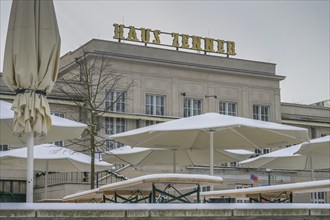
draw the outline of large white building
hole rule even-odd
[[[202,51],[198,52],[181,49],[166,48],[162,46],[144,44],[125,42],[122,38],[119,42],[93,39],[74,51],[64,55],[61,59],[58,83],[64,78],[68,79],[83,57],[84,53],[88,53],[87,60],[96,57],[103,58],[111,62],[111,72],[120,75],[121,79],[106,97],[106,102],[100,111],[104,110],[107,104],[112,102],[129,86],[128,91],[118,101],[113,108],[109,108],[100,119],[100,128],[99,135],[107,139],[109,135],[169,120],[210,112],[218,112],[218,113],[286,124],[308,128],[310,139],[330,134],[330,109],[324,105],[304,105],[288,103],[281,103],[280,81],[286,78],[276,73],[276,64],[264,62],[245,60]],[[215,174],[224,177],[224,183],[220,188],[232,188],[247,187],[251,185],[249,179],[250,174],[258,173],[261,185],[267,183],[269,177],[265,170],[248,169],[236,167],[230,167],[221,165],[215,168]],[[64,117],[71,118],[72,115],[79,115],[79,110],[56,89],[48,96],[52,112]],[[310,173],[306,171],[273,171],[271,176],[273,184],[296,182],[309,180]],[[77,191],[77,189],[88,188],[87,184],[83,185],[79,182],[57,183],[49,187],[49,194],[54,198],[60,198],[69,193]],[[131,177],[147,173],[162,172],[168,172],[172,168],[160,167],[144,167],[122,171],[124,175]],[[10,101],[14,98],[14,94],[7,89],[1,80],[0,99]],[[208,173],[208,167],[181,167],[179,172],[200,173]],[[329,172],[316,172],[316,179],[330,178]],[[294,198],[296,202],[309,200],[309,195]],[[116,146],[112,141],[106,141],[106,151]],[[7,181],[9,173],[0,176],[2,182]],[[258,149],[259,153],[266,153],[275,149]],[[36,199],[42,198],[41,194],[37,194]],[[111,88],[104,88],[104,94]],[[326,201],[327,197],[325,195],[322,201]]]

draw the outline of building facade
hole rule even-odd
[[[103,113],[99,120],[100,126],[99,136],[103,137],[105,141],[104,151],[110,150],[121,145],[108,140],[110,135],[141,127],[174,119],[212,112],[303,127],[309,130],[310,138],[315,138],[330,134],[330,108],[323,105],[301,105],[281,102],[280,83],[286,77],[276,74],[276,64],[263,62],[238,59],[229,57],[211,55],[158,47],[152,47],[129,43],[99,40],[93,39],[74,51],[64,55],[61,59],[58,83],[70,79],[72,72],[80,63],[76,61],[82,58],[87,52],[86,60],[96,56],[111,62],[111,72],[120,76],[120,80],[111,88],[104,88],[104,93],[100,95],[99,100],[105,100],[98,109]],[[263,170],[247,169],[219,164],[215,170],[215,175],[221,175],[225,180],[220,189],[250,187],[249,175],[256,172],[260,177],[260,184],[266,184],[270,175]],[[52,112],[59,116],[74,119],[80,118],[80,110],[55,87],[53,92],[48,96]],[[308,171],[272,171],[272,184],[296,182],[310,180]],[[160,167],[145,167],[141,168],[131,168],[123,171],[124,175],[131,177],[148,173],[163,172],[170,172],[172,168]],[[0,99],[10,101],[14,98],[14,94],[7,89],[1,80],[0,89]],[[208,173],[208,167],[181,167],[179,172],[200,173]],[[59,195],[68,194],[68,190],[55,185],[59,189],[54,191],[54,197]],[[316,173],[316,178],[321,179],[330,178],[329,172],[322,172]],[[267,153],[276,149],[259,149],[258,153]],[[295,201],[307,201],[305,197],[297,197]],[[65,142],[56,143],[65,146]],[[95,66],[96,70],[103,67]],[[326,195],[324,201],[329,201]],[[70,190],[74,190],[74,187],[70,186]],[[243,198],[241,202],[246,202]]]

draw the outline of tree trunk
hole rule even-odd
[[[94,189],[95,187],[95,153],[95,132],[96,126],[95,128],[96,119],[95,112],[92,112],[91,115],[91,126],[90,141],[91,165],[91,180],[90,178],[91,184],[91,189]]]

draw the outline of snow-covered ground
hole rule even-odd
[[[0,203],[0,209],[3,210],[184,210],[223,209],[234,209],[238,210],[243,209],[305,209],[330,209],[330,204],[322,204],[300,203],[293,203],[271,204],[256,204],[222,203],[212,204],[208,203],[202,204],[147,204],[149,203],[141,204],[129,204],[107,203]]]

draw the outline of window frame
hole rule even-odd
[[[194,98],[184,97],[183,102],[183,117],[189,117],[202,114],[203,106],[203,100],[199,98]],[[195,101],[199,102],[199,108],[195,109]],[[186,106],[186,101],[189,101],[190,103],[189,102]]]
[[[166,112],[166,96],[164,95],[147,93],[146,95],[145,93],[145,113],[146,115],[150,115],[165,116]],[[152,101],[149,103],[150,99]]]
[[[121,90],[116,90],[112,91],[106,90],[106,94],[105,101],[104,106],[105,104],[105,109],[106,111],[115,112],[126,112],[126,92],[125,92]]]
[[[254,104],[253,106],[252,113],[253,119],[258,120],[265,121],[269,121],[270,117],[270,106],[268,105],[264,105]]]
[[[104,126],[105,132],[104,130],[105,135],[110,135],[117,134],[123,132],[125,132],[127,127],[127,122],[125,118],[108,117],[104,117]],[[117,128],[121,127],[124,129],[119,129],[119,131],[118,132]],[[111,133],[111,127],[113,128],[112,130],[113,132]],[[118,125],[118,122],[123,123]],[[108,128],[109,126],[110,128]]]
[[[61,141],[57,141],[53,142],[53,144],[60,147],[64,147],[65,145],[65,141],[63,140]],[[65,115],[66,117],[65,113],[53,112],[55,113],[51,113],[52,115],[63,118],[66,118]]]
[[[231,101],[221,101],[220,99],[218,106],[219,114],[234,116],[237,116],[238,114],[238,109],[237,111],[238,104],[237,102]],[[229,112],[230,107],[232,104],[235,108],[235,112]],[[223,103],[225,105],[225,109],[226,110],[222,111],[222,107]]]

